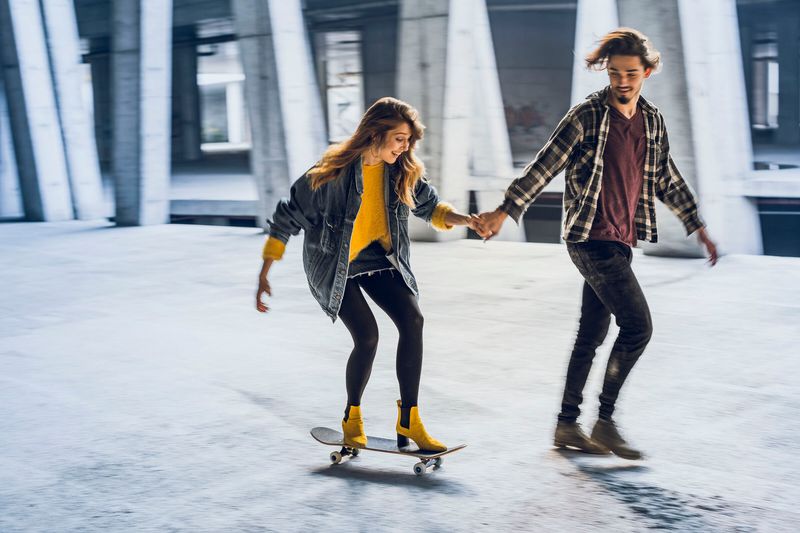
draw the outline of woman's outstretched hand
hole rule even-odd
[[[268,280],[264,277],[259,277],[259,281],[258,286],[256,297],[256,308],[258,312],[264,313],[268,311],[269,309],[264,300],[264,296],[271,296],[271,288]]]
[[[467,226],[479,235],[482,239],[486,239],[490,236],[481,218],[476,214],[470,214],[467,220]]]
[[[478,215],[474,214],[467,215],[459,213],[456,211],[451,211],[446,214],[445,222],[450,225],[454,226],[456,225],[468,227],[477,233],[483,238],[486,238],[486,234],[484,228],[484,223]]]
[[[256,307],[257,311],[264,313],[268,311],[269,309],[265,302],[265,296],[271,296],[271,288],[268,279],[268,273],[273,261],[272,259],[265,259],[258,278],[258,286],[256,296]]]

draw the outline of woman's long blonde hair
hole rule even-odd
[[[372,104],[363,116],[354,134],[344,142],[330,146],[326,151],[317,165],[307,173],[313,190],[337,178],[343,169],[359,159],[363,152],[371,148],[378,149],[386,142],[388,133],[404,122],[408,124],[411,130],[408,149],[399,156],[395,164],[399,166],[400,175],[395,190],[401,202],[414,208],[413,190],[424,173],[424,164],[414,155],[415,143],[423,137],[425,126],[421,123],[417,110],[403,101],[390,97],[383,97]]]

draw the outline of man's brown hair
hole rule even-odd
[[[614,55],[639,56],[645,69],[650,68],[657,71],[661,58],[660,52],[653,47],[647,36],[635,29],[623,27],[606,34],[599,42],[597,48],[585,57],[587,68],[595,70],[602,70],[606,68],[609,58]]]

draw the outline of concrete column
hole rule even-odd
[[[101,176],[91,115],[84,106],[82,94],[83,73],[76,16],[72,0],[48,0],[41,3],[49,43],[50,63],[55,84],[58,109],[75,214],[80,219],[94,219],[104,217],[104,207]]]
[[[281,112],[275,53],[272,36],[268,4],[251,0],[232,0],[239,46],[245,78],[245,96],[251,126],[252,146],[250,158],[251,170],[256,182],[259,197],[258,208],[258,223],[265,227],[266,220],[271,214],[279,198],[288,196],[291,180],[283,126],[284,118]]]
[[[648,35],[656,47],[662,53],[663,69],[646,81],[643,95],[655,104],[664,116],[669,134],[671,154],[683,176],[697,194],[697,172],[694,147],[694,136],[688,90],[687,72],[682,43],[683,35],[680,24],[678,0],[618,0],[620,24],[638,29]],[[702,251],[694,239],[687,240],[681,223],[662,203],[656,202],[659,243],[655,245],[642,243],[645,253],[653,254],[701,257]],[[699,49],[693,53],[703,53]]]
[[[735,0],[715,0],[703,2],[678,0],[686,72],[696,174],[696,190],[699,194],[701,213],[709,227],[709,232],[718,240],[723,253],[761,254],[763,250],[758,212],[754,202],[743,195],[743,184],[753,167],[752,142],[739,33],[739,27]]]
[[[259,221],[263,225],[272,212],[278,199],[288,195],[289,185],[318,160],[326,145],[325,126],[319,91],[314,73],[311,52],[303,21],[301,4],[299,0],[233,0],[233,9],[245,75],[245,93],[250,120],[252,136],[251,167],[257,182],[259,197]]]
[[[117,225],[140,225],[165,223],[169,221],[171,82],[172,2],[159,0],[113,2],[112,73],[113,97],[113,170],[115,184],[116,220]]]
[[[15,155],[11,133],[11,129],[3,81],[0,75],[0,219],[12,219],[24,216]]]
[[[92,84],[94,131],[100,163],[110,163],[112,159],[112,123],[111,100],[111,59],[109,38],[93,38],[90,44],[90,60]]]
[[[596,47],[597,41],[609,32],[619,27],[617,0],[578,0],[577,7],[571,101],[572,106],[582,103],[588,95],[608,85],[609,80],[606,71],[597,72],[587,69],[585,65],[585,57]]]
[[[467,208],[469,175],[473,73],[473,60],[472,1],[429,0],[402,0],[400,6],[400,46],[397,81],[399,97],[417,108],[427,128],[425,138],[419,146],[418,153],[425,163],[428,177],[437,188],[442,199],[463,210]],[[417,240],[439,240],[461,238],[466,234],[462,228],[449,232],[439,233],[414,219],[410,227],[411,237]]]
[[[506,186],[512,174],[512,159],[491,34],[485,0],[402,0],[400,7],[400,37],[397,81],[399,97],[417,107],[427,128],[425,138],[418,151],[426,166],[429,179],[437,188],[441,197],[463,211],[467,210],[470,190],[476,190],[480,208],[496,207],[502,198],[501,190]],[[464,237],[464,229],[440,233],[414,219],[410,227],[412,239],[421,240],[445,240]],[[512,224],[500,237],[521,240],[522,232]]]
[[[0,0],[0,46],[2,50],[3,72],[23,202],[26,219],[33,221],[57,221],[73,219],[73,214],[67,166],[56,104],[56,98],[49,62],[43,21],[38,0]]]
[[[243,116],[244,104],[243,87],[242,83],[237,82],[226,84],[226,97],[227,117],[228,139],[231,144],[239,144],[245,142],[244,133],[244,123],[245,117]]]
[[[185,161],[193,161],[201,159],[201,118],[200,93],[197,81],[197,56],[196,47],[193,41],[195,33],[193,28],[189,31],[176,32],[175,37],[181,41],[181,45],[175,47],[173,51],[173,115],[176,119],[173,123],[177,129],[174,133],[175,144],[173,152]]]
[[[473,72],[473,95],[470,148],[470,165],[471,183],[468,189],[476,191],[476,199],[479,211],[487,211],[495,208],[503,201],[505,189],[514,173],[513,161],[495,54],[486,2],[482,0],[473,0],[473,51],[474,55]],[[498,240],[525,241],[524,223],[519,225],[508,219],[494,239]]]
[[[278,80],[281,96],[281,106],[285,118],[284,125],[286,136],[290,175],[295,178],[301,175],[318,160],[322,152],[327,146],[325,123],[319,88],[315,74],[309,39],[305,27],[302,10],[302,2],[298,0],[269,0],[269,7],[273,25],[273,34],[277,63]]]
[[[471,134],[471,175],[476,177],[505,179],[513,173],[513,164],[508,132],[496,63],[494,49],[485,0],[473,0],[473,52],[474,56],[473,73],[473,96]]]
[[[734,0],[712,0],[700,3],[681,0],[618,0],[621,25],[637,28],[649,36],[662,54],[664,66],[661,72],[647,80],[643,94],[659,108],[666,119],[672,157],[686,180],[698,195],[701,213],[724,252],[759,253],[761,246],[755,209],[742,195],[740,183],[752,160],[736,13]],[[681,222],[659,201],[657,207],[659,244],[641,244],[647,255],[702,256],[702,250],[694,238],[687,239]]]

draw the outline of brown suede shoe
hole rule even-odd
[[[596,454],[607,454],[611,451],[606,447],[598,443],[584,433],[577,422],[572,422],[558,421],[554,438],[554,446],[562,448],[571,448],[585,453]]]
[[[591,437],[594,441],[607,448],[616,455],[622,458],[632,460],[638,460],[643,458],[642,452],[630,446],[620,434],[614,422],[598,419],[592,431]]]

